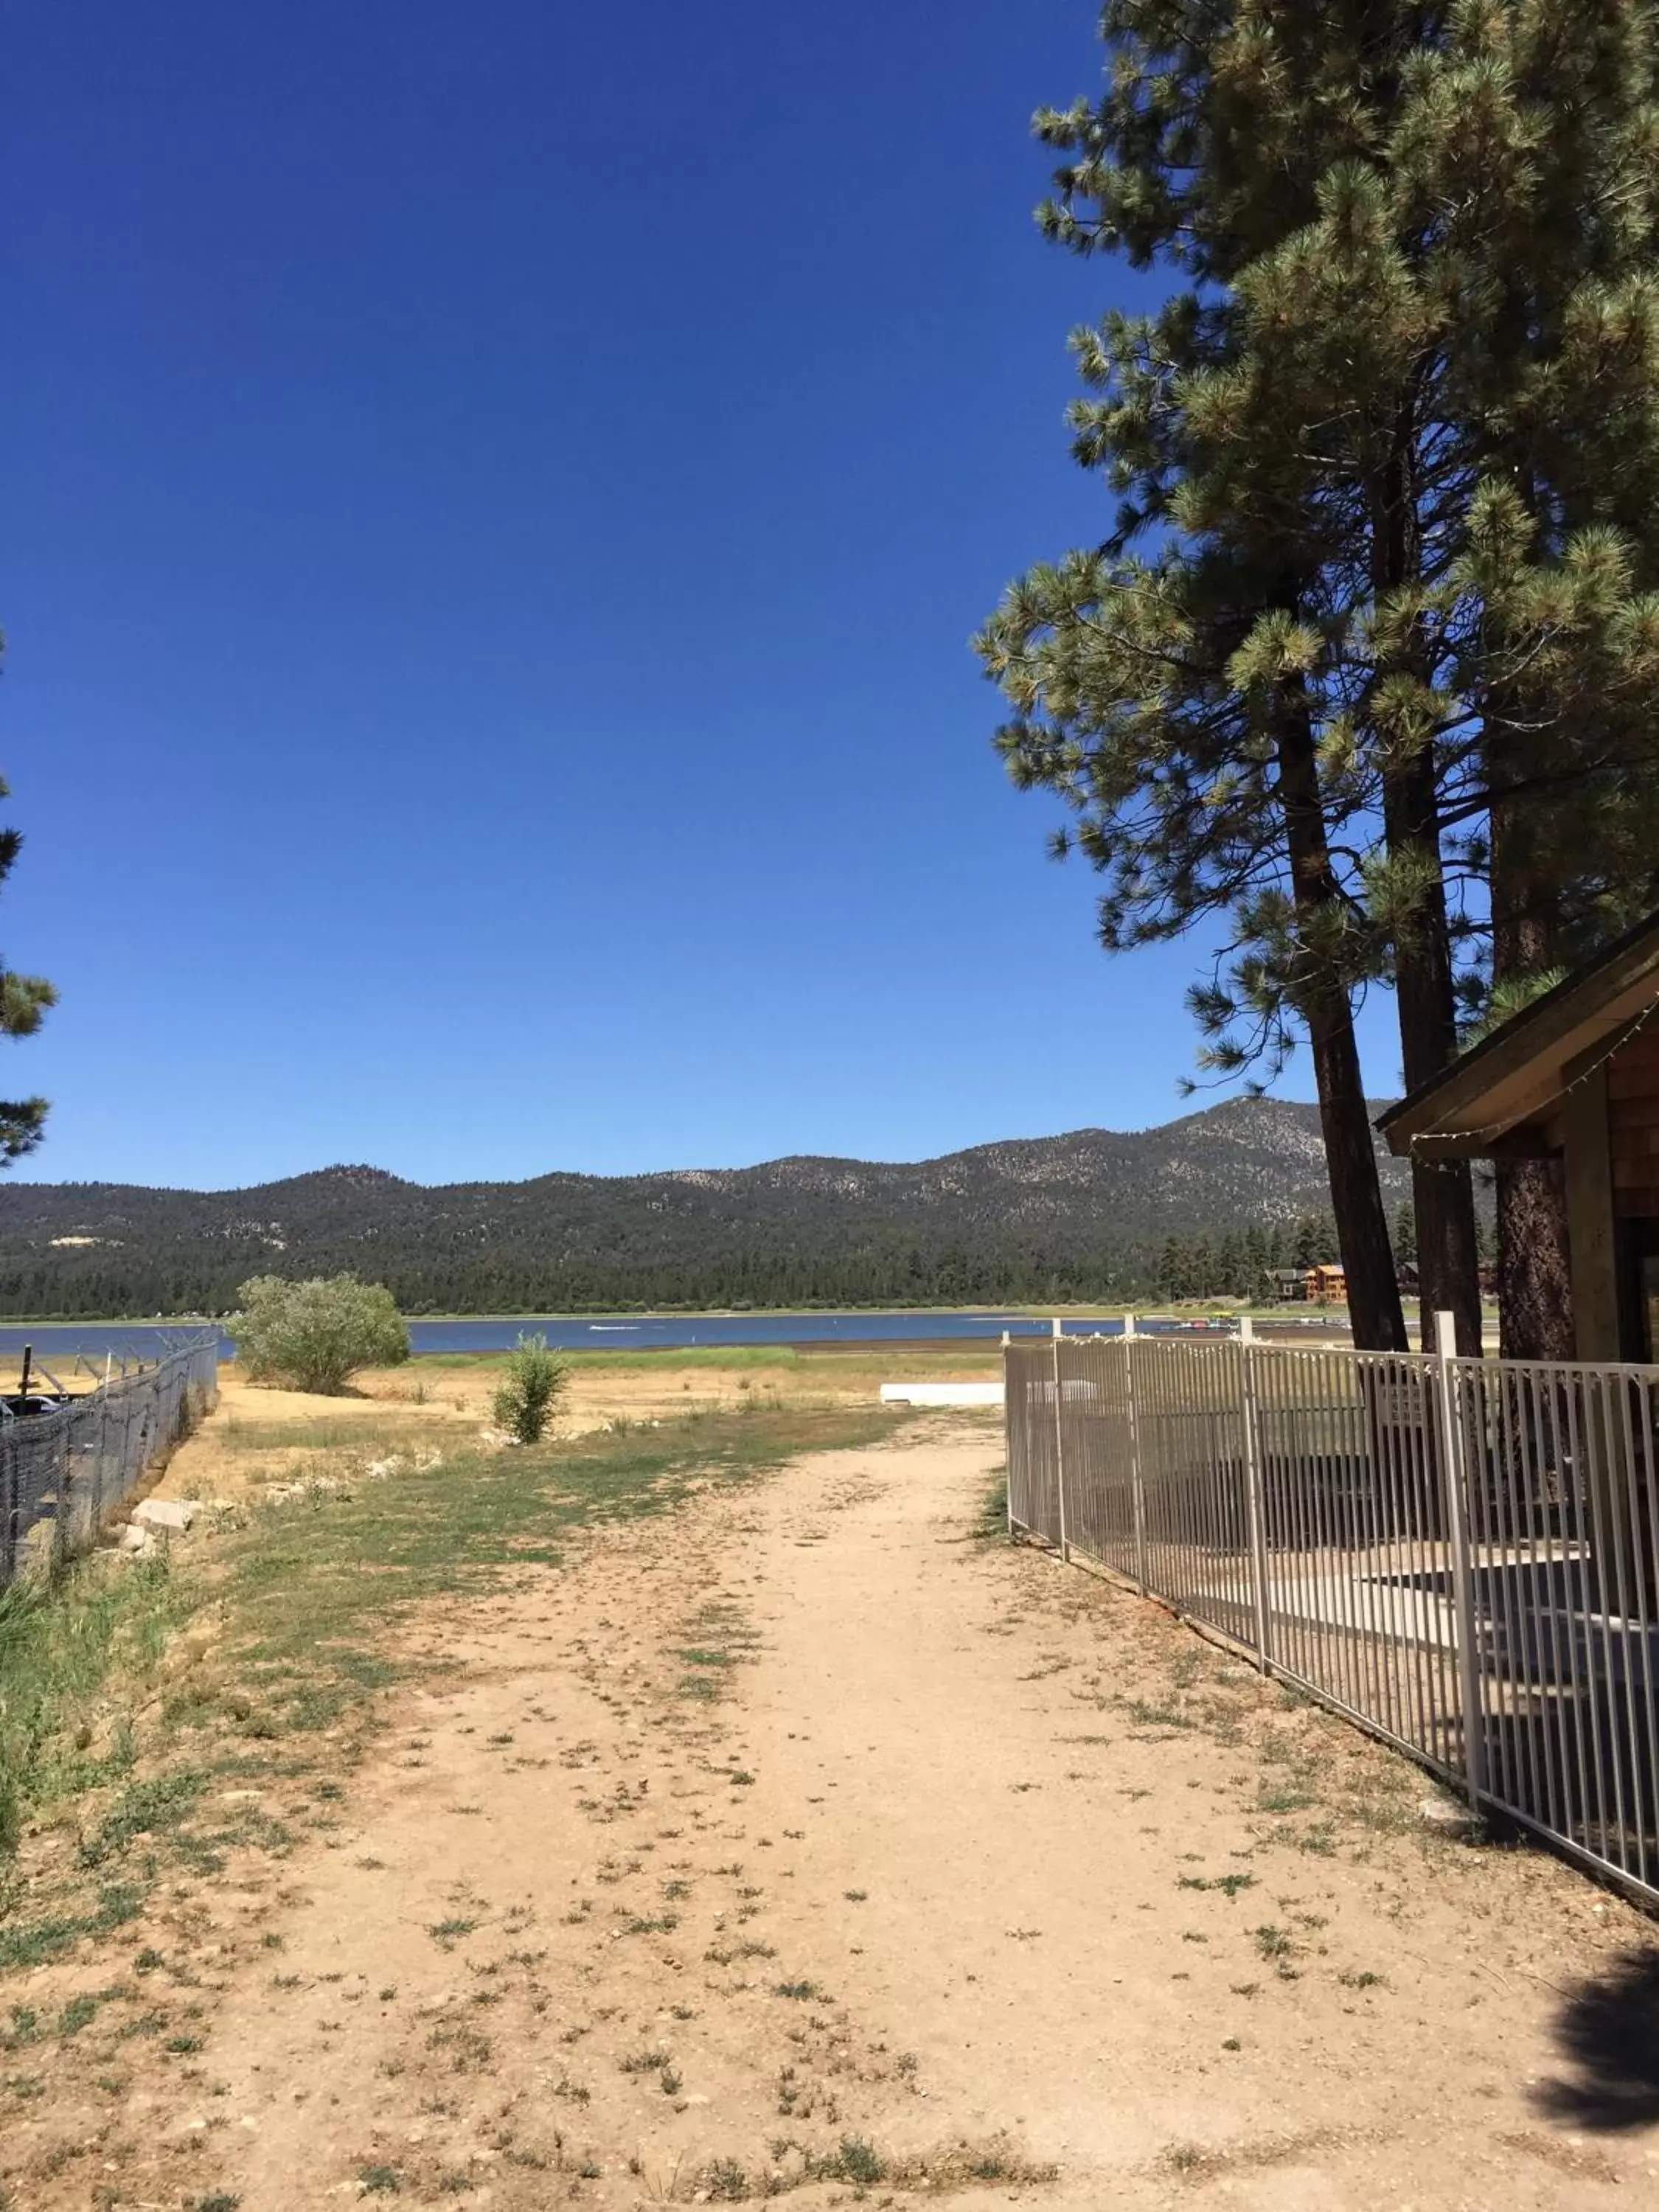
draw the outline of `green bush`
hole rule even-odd
[[[387,1288],[344,1275],[294,1282],[272,1276],[252,1279],[240,1287],[241,1310],[227,1325],[236,1343],[238,1362],[252,1379],[283,1382],[300,1390],[337,1395],[352,1372],[364,1367],[397,1364],[410,1356],[407,1328]]]
[[[496,1425],[525,1444],[539,1442],[568,1382],[568,1363],[549,1350],[544,1334],[521,1335],[507,1361],[506,1379],[495,1395],[491,1407]]]

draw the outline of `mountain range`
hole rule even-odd
[[[353,1273],[388,1284],[406,1311],[501,1312],[667,1306],[985,1303],[1124,1297],[1152,1285],[1166,1242],[1283,1231],[1329,1209],[1317,1109],[1286,1100],[1242,1098],[1135,1133],[1095,1129],[990,1144],[913,1164],[801,1156],[738,1170],[686,1169],[617,1178],[555,1172],[525,1182],[422,1186],[370,1167],[339,1166],[241,1190],[213,1193],[94,1183],[0,1186],[0,1313],[34,1316],[225,1312],[249,1275]],[[1405,1164],[1380,1156],[1389,1212],[1409,1190]]]

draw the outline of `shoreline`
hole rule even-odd
[[[459,1325],[547,1321],[569,1323],[615,1322],[638,1324],[702,1318],[720,1321],[815,1320],[830,1315],[860,1316],[891,1314],[957,1317],[1004,1316],[1024,1320],[1049,1317],[1121,1319],[1127,1310],[1152,1314],[1152,1307],[1061,1303],[1041,1305],[1022,1303],[945,1305],[882,1302],[867,1304],[838,1303],[818,1306],[748,1307],[692,1306],[640,1309],[616,1308],[531,1311],[402,1312],[402,1319],[412,1325]],[[223,1327],[230,1316],[198,1314],[108,1316],[51,1314],[17,1317],[0,1316],[0,1329],[44,1327],[180,1328]],[[1193,1308],[1193,1311],[1222,1311],[1219,1307]]]

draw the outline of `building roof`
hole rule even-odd
[[[1423,1158],[1491,1157],[1507,1149],[1505,1139],[1524,1125],[1542,1126],[1576,1078],[1606,1058],[1659,1012],[1659,914],[1655,914],[1490,1033],[1436,1079],[1391,1108],[1376,1123],[1393,1153]]]

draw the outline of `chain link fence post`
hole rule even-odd
[[[8,1410],[0,1433],[0,1510],[3,1510],[3,1522],[0,1526],[4,1547],[0,1566],[3,1566],[3,1582],[9,1583],[15,1573],[18,1551],[21,1538],[20,1458],[15,1435],[16,1424]]]

